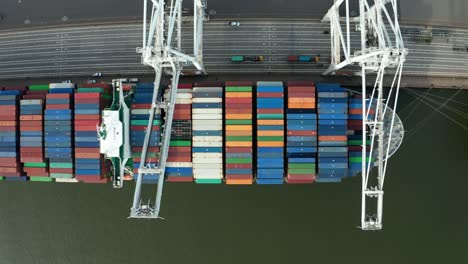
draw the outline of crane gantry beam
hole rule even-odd
[[[129,218],[160,218],[159,215],[162,196],[166,163],[168,155],[175,102],[180,75],[184,65],[194,65],[201,73],[205,73],[202,56],[203,56],[203,21],[205,17],[206,0],[194,0],[194,55],[187,55],[181,50],[182,29],[181,25],[182,19],[182,6],[183,0],[152,0],[151,14],[149,28],[147,24],[148,0],[144,0],[143,23],[143,48],[137,48],[137,52],[142,54],[142,63],[152,67],[155,71],[154,89],[148,124],[145,132],[138,177],[136,183],[133,201]],[[154,116],[157,111],[165,111],[165,123],[162,133],[160,146],[159,161],[157,165],[146,163],[146,159],[150,136],[152,131]],[[143,180],[146,174],[159,174],[154,203],[150,199],[147,205],[142,202],[141,193]],[[169,98],[162,99],[161,81],[164,74],[172,76]],[[173,46],[174,38],[177,43]]]
[[[398,132],[401,140],[404,132],[400,121],[396,114],[396,110],[403,67],[406,56],[408,52],[404,45],[399,25],[397,7],[397,0],[373,0],[374,4],[370,5],[367,0],[359,0],[359,16],[350,18],[349,0],[337,0],[321,21],[330,23],[331,46],[331,62],[329,68],[323,73],[330,75],[347,66],[358,65],[362,68],[355,75],[361,75],[362,81],[362,110],[363,122],[362,126],[363,134],[362,157],[361,226],[362,230],[378,230],[382,228],[384,183],[388,159],[393,153],[395,143],[393,139]],[[352,52],[351,39],[351,23],[357,23],[360,34],[360,48]],[[387,68],[396,69],[389,93],[385,95],[383,83]],[[366,74],[377,74],[371,96],[367,99]],[[367,159],[367,137],[371,137],[370,154],[371,159]],[[345,17],[340,17],[340,7],[345,3]],[[370,110],[375,108],[375,116],[371,119]],[[372,173],[373,167],[377,168],[376,173]],[[393,99],[393,106],[388,106]],[[370,201],[376,202],[371,206]],[[344,56],[340,56],[343,50]]]

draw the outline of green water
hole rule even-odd
[[[402,119],[409,117],[404,123],[408,132],[426,117],[430,117],[414,134],[407,137],[401,148],[389,164],[385,187],[384,230],[376,232],[364,232],[357,229],[360,219],[360,177],[337,184],[254,186],[201,185],[178,183],[166,183],[162,213],[164,221],[128,220],[134,185],[127,182],[123,190],[114,190],[108,185],[47,183],[37,182],[24,183],[0,182],[0,264],[65,264],[202,263],[231,264],[252,263],[256,264],[291,263],[380,263],[468,263],[468,190],[468,132],[422,103],[411,113],[416,101],[404,91],[401,99]],[[446,114],[468,127],[468,120],[442,109]],[[432,95],[448,97],[456,92],[451,90],[432,91]],[[468,103],[468,91],[458,93],[454,100]],[[448,105],[468,113],[468,106],[452,103]]]

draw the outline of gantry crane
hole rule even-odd
[[[159,214],[163,188],[166,162],[168,155],[175,102],[180,75],[184,65],[194,65],[200,73],[204,74],[203,59],[203,22],[205,18],[206,0],[194,0],[194,14],[193,18],[194,30],[194,56],[183,54],[181,45],[182,31],[182,6],[183,0],[151,0],[152,4],[149,29],[147,25],[148,0],[144,0],[143,23],[143,48],[137,48],[137,52],[142,54],[142,63],[154,68],[156,74],[151,108],[147,127],[145,133],[139,169],[139,175],[136,182],[134,197],[129,218],[159,218]],[[163,128],[160,146],[159,161],[156,167],[146,164],[146,158],[155,112],[165,110],[165,124]],[[154,202],[150,201],[146,204],[142,202],[141,193],[143,178],[148,174],[158,174],[159,178]],[[161,99],[161,82],[163,75],[172,76],[169,98]]]
[[[335,0],[334,4],[321,21],[330,23],[331,49],[331,64],[324,74],[333,74],[346,66],[359,65],[362,69],[356,73],[362,77],[362,109],[363,121],[362,128],[363,132],[362,159],[362,191],[361,228],[365,230],[378,230],[382,228],[384,184],[388,159],[400,144],[404,133],[400,119],[396,116],[396,110],[403,67],[407,53],[400,30],[398,19],[397,0],[373,0],[374,5],[369,5],[368,0],[359,0],[359,16],[350,17],[349,0]],[[388,69],[395,69],[392,83],[388,94],[384,94],[384,76]],[[352,47],[351,42],[352,34],[351,23],[357,25],[356,30],[360,32],[360,48]],[[377,73],[371,96],[367,100],[366,75]],[[366,161],[367,137],[371,137],[370,154],[373,160]],[[345,16],[340,16],[340,7],[345,4]],[[375,117],[371,119],[369,113],[371,108],[375,108]],[[393,99],[393,107],[388,106]],[[372,200],[376,204],[369,204]],[[375,167],[376,172],[371,173]],[[354,49],[354,54],[350,51]]]

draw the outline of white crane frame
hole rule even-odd
[[[166,163],[168,155],[175,102],[180,75],[184,65],[194,65],[203,75],[205,71],[203,64],[203,21],[205,17],[206,0],[194,0],[194,56],[183,54],[181,45],[182,31],[182,6],[183,0],[144,0],[143,21],[143,48],[137,48],[137,52],[142,54],[142,63],[154,68],[156,74],[150,115],[145,133],[138,178],[136,182],[134,197],[129,218],[160,218],[159,215],[162,196]],[[156,167],[146,163],[146,158],[155,111],[165,109],[166,117],[160,147],[159,163]],[[154,202],[149,201],[147,205],[142,203],[141,196],[142,182],[146,174],[159,174],[156,195]],[[172,75],[172,83],[170,87],[170,97],[165,101],[161,101],[160,84],[164,73]],[[151,18],[148,31],[147,21],[148,1],[152,1]],[[174,38],[176,38],[176,47],[172,47]]]
[[[378,230],[382,229],[384,183],[394,124],[403,67],[406,56],[408,52],[404,45],[398,20],[397,0],[374,0],[374,5],[370,6],[367,0],[359,0],[359,16],[350,18],[349,0],[335,0],[334,4],[321,21],[330,23],[331,47],[331,62],[329,67],[323,74],[333,74],[346,66],[358,64],[362,70],[356,74],[362,76],[362,103],[363,121],[362,128],[363,132],[362,159],[362,183],[361,230]],[[351,22],[356,23],[360,31],[361,47],[352,54],[351,39]],[[389,93],[385,96],[383,82],[387,68],[396,68]],[[377,73],[373,91],[369,99],[367,101],[366,75],[370,73]],[[370,157],[375,158],[374,162],[366,160],[366,142],[369,134],[371,138]],[[390,100],[394,100],[391,113],[391,120],[385,118]],[[340,17],[340,6],[345,5],[345,17]],[[372,120],[369,114],[371,107],[375,107],[375,116]],[[390,122],[390,131],[385,131],[383,122]],[[370,202],[375,201],[375,208],[371,208]],[[370,174],[375,165],[377,173]],[[388,5],[393,14],[389,13]],[[345,56],[340,56],[342,50]]]

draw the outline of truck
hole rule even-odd
[[[232,62],[260,62],[264,61],[264,56],[260,55],[261,56],[243,56],[235,55],[237,56],[232,56],[231,59]]]

